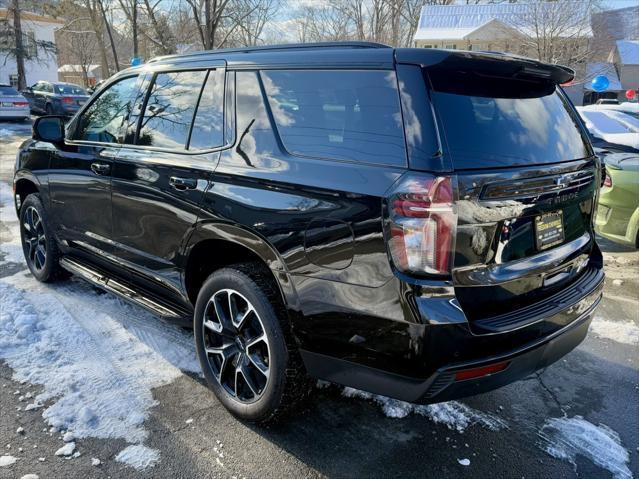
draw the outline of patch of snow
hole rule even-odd
[[[332,383],[328,381],[322,380],[317,380],[316,387],[318,389],[326,389],[330,387]]]
[[[115,457],[116,461],[126,464],[138,470],[153,466],[159,459],[159,451],[147,447],[142,445],[131,445],[124,449]]]
[[[186,424],[190,424],[193,423],[193,419],[191,418],[187,419],[185,422]]]
[[[461,433],[474,424],[478,424],[490,430],[498,430],[508,428],[505,421],[491,414],[475,410],[462,403],[456,401],[427,405],[417,405],[347,387],[342,392],[343,397],[360,398],[373,401],[382,407],[383,412],[387,417],[396,418],[403,418],[412,413],[424,416],[436,423],[442,424],[450,429]]]
[[[539,433],[542,441],[540,445],[547,453],[556,458],[569,461],[576,468],[576,455],[582,455],[597,465],[611,472],[614,479],[632,479],[632,474],[628,466],[629,460],[629,453],[622,445],[618,433],[604,424],[594,425],[580,416],[575,416],[571,418],[552,418],[546,421]]]
[[[13,135],[15,132],[11,130],[4,128],[0,128],[0,138],[3,137],[5,137]]]
[[[13,464],[17,461],[17,458],[13,456],[9,455],[4,455],[0,456],[0,467],[5,467],[9,466]]]
[[[613,285],[615,286],[619,286],[623,285],[624,281],[620,279],[614,279],[612,282]]]
[[[35,474],[25,474],[27,475],[23,475],[20,479],[39,479],[39,476]]]
[[[470,464],[470,460],[466,458],[462,458],[464,459],[457,459],[457,461],[460,465],[465,466],[469,466]]]
[[[609,339],[617,342],[631,345],[635,345],[639,344],[639,326],[632,321],[615,321],[602,318],[604,317],[597,316],[591,324],[590,328],[593,333],[602,338]]]
[[[43,406],[41,403],[35,402],[30,404],[29,404],[23,409],[26,411],[35,410]]]
[[[91,458],[91,465],[96,467],[100,465],[101,463],[100,459],[96,458]]]
[[[88,284],[75,280],[49,285],[40,284],[23,272],[0,279],[0,355],[14,371],[17,381],[43,385],[44,389],[25,410],[35,409],[52,400],[42,414],[53,432],[60,430],[71,432],[76,439],[87,437],[108,438],[123,438],[130,443],[141,443],[148,435],[143,425],[150,408],[156,404],[151,393],[153,388],[169,383],[181,375],[181,371],[200,373],[191,334],[111,295],[100,295]],[[8,231],[2,231],[0,263],[23,262],[19,233],[19,223],[14,212],[10,186],[0,182],[0,215]]]
[[[19,427],[16,429],[16,433],[20,434],[24,433],[24,429],[23,427]]]
[[[75,438],[72,432],[68,431],[63,435],[63,438],[62,438],[64,442],[70,442],[74,440]]]
[[[68,443],[67,443],[56,451],[55,454],[57,456],[69,456],[74,452],[75,446],[75,442],[70,442]]]

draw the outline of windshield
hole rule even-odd
[[[593,111],[582,111],[581,114],[587,122],[589,128],[593,134],[618,134],[631,133],[635,131],[628,125],[621,122],[612,116],[603,112]]]
[[[432,97],[435,108],[443,128],[443,138],[447,145],[456,168],[473,168],[523,165],[558,162],[588,157],[589,153],[580,126],[571,112],[571,107],[551,83],[492,77],[488,78],[469,72],[451,71],[441,72],[437,71],[428,75],[433,87]]]
[[[85,90],[79,86],[71,84],[55,84],[55,90],[57,94],[68,95],[87,95]]]
[[[14,88],[10,86],[0,86],[0,95],[3,96],[12,96],[19,95],[18,91]]]

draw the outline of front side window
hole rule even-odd
[[[293,71],[262,71],[262,76],[271,108],[283,143],[290,153],[305,156],[390,165],[402,166],[406,164],[404,135],[395,73],[391,71],[353,71],[343,70],[323,71],[319,70]]]
[[[78,140],[91,141],[107,143],[123,143],[123,127],[130,112],[137,90],[137,76],[122,79],[103,90],[97,99],[83,113],[79,119],[77,128],[73,139]]]
[[[137,140],[138,145],[172,149],[177,148],[182,150],[186,147],[190,128],[197,103],[207,72],[203,71],[183,71],[177,72],[158,73],[155,78],[148,97]]]

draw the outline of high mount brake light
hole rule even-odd
[[[396,268],[406,273],[450,274],[456,233],[457,217],[454,205],[454,177],[444,176],[437,177],[422,175],[410,175],[401,180],[391,193],[388,199],[387,239],[390,255]]]

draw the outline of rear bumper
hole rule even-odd
[[[576,320],[554,334],[504,354],[484,357],[475,361],[455,364],[441,368],[425,381],[418,380],[328,356],[307,351],[301,352],[309,373],[316,377],[336,383],[409,402],[425,404],[446,401],[489,391],[519,380],[553,363],[577,347],[585,338],[595,310],[601,299],[600,293],[595,303]],[[508,361],[508,366],[502,371],[477,378],[457,381],[454,376],[459,371],[477,368]]]
[[[410,350],[403,351],[403,356],[412,358],[405,374],[397,370],[390,372],[384,369],[381,361],[374,367],[350,360],[346,357],[339,358],[305,350],[301,351],[308,372],[313,376],[336,383],[414,403],[429,403],[440,402],[485,392],[521,379],[553,363],[579,345],[585,337],[594,313],[602,298],[604,271],[597,268],[582,285],[575,283],[570,299],[537,317],[535,323],[527,322],[525,326],[512,331],[481,334],[475,332],[454,301],[432,298],[417,301],[417,310],[427,324],[418,339],[413,334],[414,356]],[[471,379],[457,378],[458,372],[505,363],[506,367],[498,372]],[[414,372],[419,369],[423,375],[417,378]]]
[[[19,108],[8,110],[0,110],[0,119],[22,119],[30,117],[30,110],[27,106],[26,108],[18,109]]]

